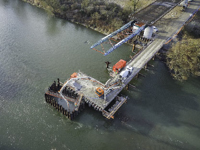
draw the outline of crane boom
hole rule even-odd
[[[144,25],[138,29],[133,33],[127,37],[116,44],[107,51],[104,55],[105,56],[109,54],[124,43],[126,42],[135,36],[139,33],[146,28],[146,25]]]
[[[114,36],[118,33],[124,30],[133,25],[136,21],[133,20],[129,22],[123,26],[119,29],[108,35],[98,41],[98,42],[91,46],[91,49],[99,45],[104,42],[110,38]]]

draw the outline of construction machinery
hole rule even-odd
[[[122,59],[120,59],[113,67],[113,72],[115,73],[119,73],[126,65],[126,61]]]
[[[100,98],[102,95],[104,95],[104,90],[100,87],[98,87],[95,92]]]

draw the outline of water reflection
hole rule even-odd
[[[52,36],[56,36],[60,34],[61,30],[60,30],[58,25],[57,24],[61,22],[57,21],[56,20],[54,17],[48,17],[48,19],[46,23],[47,35]]]

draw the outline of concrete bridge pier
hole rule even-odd
[[[144,68],[146,71],[148,67],[148,63],[146,63],[144,67]]]

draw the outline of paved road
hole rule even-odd
[[[134,19],[132,20],[137,20],[138,22],[142,22],[146,24],[150,24],[155,22],[155,21],[161,17],[169,11],[174,7],[182,1],[180,0],[156,0],[156,1],[146,7],[135,14],[129,16]]]

